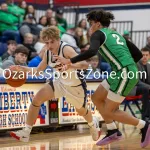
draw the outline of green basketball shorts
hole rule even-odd
[[[123,68],[122,69],[115,72],[116,71],[112,71],[108,79],[104,80],[101,84],[107,91],[108,89],[108,94],[107,98],[113,101],[121,103],[124,99],[130,92],[135,86],[139,80],[138,71],[136,64],[131,64],[133,65],[129,65]]]

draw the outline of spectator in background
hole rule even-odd
[[[39,24],[36,26],[41,29],[42,29],[47,26],[47,17],[45,16],[41,16],[39,20]]]
[[[87,33],[87,23],[86,19],[83,19],[79,22],[78,27],[79,27],[83,29],[83,35],[86,35]]]
[[[37,42],[35,43],[34,48],[36,51],[38,55],[42,49],[45,45],[45,43],[43,43],[43,41],[39,38]]]
[[[148,62],[150,55],[150,51],[147,47],[143,47],[141,51],[143,55],[142,59],[138,62],[137,67],[138,65],[138,70],[143,71],[147,72],[146,73],[146,77],[143,73],[142,75],[143,75],[138,84],[144,86],[148,87],[150,91],[150,64]]]
[[[112,27],[111,29],[114,31],[117,31],[116,28]]]
[[[130,41],[132,41],[130,35],[129,31],[127,30],[125,30],[123,36],[124,38]]]
[[[13,0],[5,0],[5,2],[9,5],[13,4]]]
[[[98,53],[99,57],[99,61],[100,59],[99,63],[100,69],[102,72],[108,72],[108,75],[110,75],[111,71],[111,67],[109,63],[107,63],[105,59],[99,54]]]
[[[48,26],[58,26],[58,23],[55,17],[51,17],[49,21],[49,22]]]
[[[146,47],[150,49],[150,36],[148,37],[147,38],[147,43]]]
[[[99,59],[98,55],[96,55],[86,60],[89,65],[88,69],[86,71],[85,69],[85,74],[88,75],[87,77],[91,76],[92,78],[96,76],[97,74],[99,77],[100,72],[99,63]],[[99,75],[98,73],[99,71]]]
[[[28,60],[29,61],[36,56],[37,56],[37,53],[34,47],[33,39],[33,35],[30,33],[26,33],[28,34],[25,34],[24,38],[23,45],[28,48],[29,51]]]
[[[27,9],[27,5],[26,1],[22,0],[21,2],[20,0],[19,7],[26,10]]]
[[[26,15],[31,14],[32,14],[32,15],[34,18],[35,23],[36,23],[35,14],[35,9],[32,5],[28,5],[26,9],[26,13],[25,17],[26,19]]]
[[[5,3],[2,3],[1,7],[2,11],[0,11],[0,33],[2,37],[2,42],[7,42],[9,40],[14,40],[18,43],[21,43],[20,32],[19,34],[17,25],[19,25],[19,17],[15,14],[11,12],[8,11],[8,7],[6,6],[9,6]]]
[[[2,60],[4,60],[8,58],[9,56],[13,56],[16,49],[17,45],[16,41],[12,40],[9,40],[7,43],[7,49],[8,47],[7,52],[5,52],[2,56]]]
[[[9,56],[7,60],[4,60],[2,65],[2,69],[6,69],[13,65],[18,65],[27,66],[27,62],[26,64],[27,60],[27,59],[29,52],[29,51],[26,47],[22,46],[18,46],[15,52],[15,55],[13,56]]]
[[[26,1],[22,0],[22,2],[21,0],[18,6],[23,10],[23,11],[21,23],[22,23],[25,17],[27,6],[27,5]]]
[[[74,47],[74,48],[78,54],[79,53],[81,52],[81,51],[79,47],[77,45],[77,40],[75,36],[75,27],[70,27],[72,28],[68,28],[66,32],[66,33],[63,34],[61,38],[61,40],[67,43],[73,47]]]
[[[26,33],[28,34],[25,34],[24,38],[24,42],[22,43],[27,44],[33,44],[34,38],[33,40],[33,35],[30,33]]]
[[[52,16],[53,18],[53,13],[52,9],[47,9],[45,15],[47,18],[47,24],[48,26],[50,24],[50,20]]]
[[[90,43],[91,32],[90,27],[87,31],[86,35],[83,35],[83,39],[82,44],[85,45]]]
[[[100,72],[100,69],[98,63],[99,65],[99,59],[98,55],[96,55],[91,58],[89,59],[91,59],[90,63],[92,68],[92,73],[96,72],[96,71]]]
[[[19,18],[19,23],[21,23],[22,22],[25,15],[25,9],[22,8],[14,4],[14,0],[6,0],[6,2],[8,6],[8,11],[18,16]]]
[[[31,19],[30,22],[31,23],[36,24],[37,23],[36,20],[35,16],[31,13],[29,13],[25,15],[25,21],[27,19]],[[32,20],[32,21],[31,22],[31,20]]]
[[[90,44],[88,42],[87,44],[82,46],[81,49],[81,53],[82,53],[88,50],[90,46]]]
[[[149,98],[150,90],[150,64],[148,62],[150,55],[150,51],[147,47],[143,47],[141,51],[143,55],[142,59],[139,61],[137,67],[138,65],[138,70],[141,72],[145,72],[145,74],[142,74],[142,79],[140,76],[140,79],[137,85],[137,94],[141,94],[139,93],[143,92],[142,107],[142,119],[150,121],[150,102]]]
[[[23,22],[21,27],[20,28],[20,33],[22,36],[23,37],[24,37],[26,33],[30,33],[33,34],[35,39],[37,39],[38,35],[39,36],[41,29],[37,27],[37,25],[34,20],[35,20],[34,16],[32,14],[28,14],[27,16],[26,14],[26,18],[24,22]]]
[[[66,19],[63,18],[63,10],[62,9],[58,9],[56,12],[56,19],[59,25],[62,26],[66,31],[67,27],[67,23]]]
[[[75,30],[75,36],[78,48],[79,47],[80,48],[84,45],[83,42],[84,38],[83,40],[83,29],[79,27],[78,26]]]
[[[60,32],[60,37],[62,37],[62,36],[66,31],[63,27],[59,25],[55,17],[51,17],[49,21],[49,26],[57,26],[59,28]]]
[[[129,96],[140,95],[142,95],[142,99],[141,97],[142,103],[142,119],[148,121],[150,121],[150,101],[149,97],[150,93],[150,64],[148,64],[148,60],[150,53],[149,49],[147,47],[143,47],[141,51],[143,55],[142,59],[137,63],[138,69],[139,73],[140,71],[139,77],[140,79],[138,83],[135,87],[130,93]]]
[[[8,7],[6,3],[2,3],[0,7],[2,9],[0,10],[7,11],[8,9]]]
[[[44,44],[43,46],[38,55],[38,56],[35,57],[29,61],[28,66],[29,67],[37,67],[40,63],[42,60],[44,54],[47,49],[47,48]]]

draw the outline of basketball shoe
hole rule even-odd
[[[15,131],[11,131],[10,134],[12,137],[20,141],[24,142],[28,142],[30,137],[30,131],[32,131],[27,128],[23,128],[22,130]]]
[[[149,145],[150,143],[150,124],[146,122],[145,126],[143,126],[145,127],[141,129],[141,133],[142,137],[141,142],[141,147],[143,148]]]
[[[96,143],[96,145],[101,146],[106,145],[111,143],[122,139],[122,135],[120,131],[117,129],[113,129],[115,130],[108,130],[106,136],[101,140]]]
[[[95,117],[93,117],[93,125],[88,127],[90,128],[90,134],[92,135],[92,139],[95,141],[97,141],[99,138],[101,134],[101,131],[99,127],[99,122],[97,118]]]

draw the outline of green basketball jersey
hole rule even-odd
[[[124,67],[135,63],[127,46],[125,39],[118,33],[117,32],[107,28],[103,28],[99,30],[101,31],[105,34],[106,38],[105,42],[102,44],[99,50],[100,53],[108,63],[110,63],[111,66],[113,70],[119,70]]]

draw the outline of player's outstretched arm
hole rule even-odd
[[[98,51],[100,46],[103,44],[106,38],[104,33],[102,31],[98,30],[97,31],[93,33],[90,39],[90,46],[89,50],[86,51],[78,55],[76,55],[76,56],[69,59],[64,59],[58,58],[61,63],[64,64],[71,64],[71,63],[73,64],[81,61],[86,60],[92,57],[97,54]]]
[[[63,50],[65,58],[68,59],[72,58],[78,55],[76,52],[73,48],[69,46],[65,46],[64,48],[64,52]],[[88,67],[88,63],[86,61],[82,61],[74,64],[70,64],[70,68],[77,69],[87,69]]]

